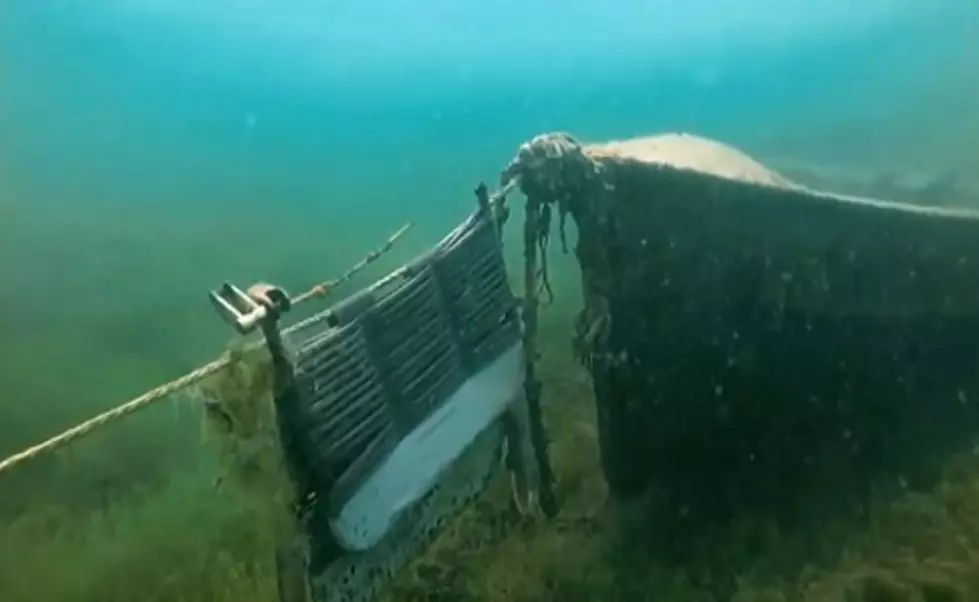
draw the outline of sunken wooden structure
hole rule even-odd
[[[296,489],[301,541],[279,550],[281,602],[304,600],[307,588],[314,602],[371,601],[401,567],[421,553],[453,516],[485,490],[500,464],[504,440],[510,469],[518,473],[531,455],[523,393],[525,365],[517,305],[508,285],[497,220],[483,193],[480,210],[426,254],[382,280],[291,329],[290,342],[281,342],[275,314],[262,324],[266,340],[278,367],[275,406],[285,460]],[[527,488],[530,475],[515,475]]]
[[[883,473],[910,479],[906,462],[965,439],[979,423],[979,213],[965,209],[939,208],[830,194],[798,185],[730,147],[694,136],[674,134],[596,145],[582,145],[566,134],[548,134],[525,143],[501,177],[506,182],[519,178],[522,190],[543,217],[539,239],[547,241],[551,211],[574,218],[585,303],[575,328],[575,350],[593,377],[603,469],[613,498],[638,500],[655,489],[675,521],[728,520],[750,509],[777,516],[795,511],[805,484],[818,472],[841,471],[853,482],[869,482]]]

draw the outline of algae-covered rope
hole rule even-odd
[[[148,391],[139,396],[79,424],[57,435],[12,455],[0,461],[0,476],[21,464],[45,453],[53,451],[92,433],[109,424],[147,407],[177,392],[195,384],[225,368],[231,363],[227,356],[223,356],[184,375]],[[337,286],[349,280],[357,273],[375,261],[392,247],[410,228],[412,224],[408,222],[386,240],[384,245],[373,251],[338,278],[320,283],[292,300],[292,305],[312,298],[326,296]],[[283,334],[289,334],[316,322],[320,317],[314,316],[284,330]],[[255,342],[245,347],[243,351],[248,352],[264,347],[262,342]]]

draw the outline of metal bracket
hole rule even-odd
[[[290,299],[282,289],[262,285],[261,295],[267,303],[260,302],[256,294],[248,294],[258,287],[252,287],[248,293],[225,281],[218,289],[210,291],[209,296],[213,305],[221,317],[241,334],[248,334],[257,328],[273,313],[277,314],[288,310],[291,305]]]

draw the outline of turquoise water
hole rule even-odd
[[[408,219],[417,224],[407,239],[367,274],[378,275],[430,244],[472,208],[471,190],[480,179],[492,182],[521,141],[557,128],[591,141],[680,129],[716,138],[760,155],[899,169],[973,169],[979,162],[979,79],[975,10],[966,3],[791,1],[586,2],[362,2],[55,1],[7,0],[0,9],[0,445],[0,456],[15,451],[216,356],[231,334],[211,311],[204,293],[219,282],[270,280],[295,290],[340,273]],[[104,445],[89,445],[72,471],[73,478],[98,483],[150,477],[196,460],[177,442],[197,433],[192,413],[169,407],[152,411]],[[40,476],[56,467],[41,460],[0,487],[6,502],[55,487]],[[565,261],[565,290],[573,294],[573,265]]]

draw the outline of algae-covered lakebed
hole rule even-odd
[[[847,484],[825,474],[809,503],[808,521],[786,530],[758,519],[706,530],[670,531],[669,537],[683,537],[681,557],[638,546],[608,514],[598,463],[590,385],[585,375],[567,360],[566,332],[571,303],[550,307],[542,329],[546,417],[551,430],[561,515],[550,522],[514,518],[507,506],[508,487],[500,481],[443,534],[430,551],[406,570],[388,593],[389,600],[623,600],[968,600],[977,595],[979,535],[979,458],[971,449],[941,461],[941,477],[914,490],[882,483],[869,497],[852,500],[847,512],[827,513]],[[40,500],[3,526],[0,578],[6,601],[127,601],[136,600],[265,601],[275,599],[273,547],[277,513],[255,502],[254,490],[214,485],[212,462],[202,462],[201,474],[172,475],[125,496],[114,495],[97,504],[85,497],[57,499],[46,505]],[[201,457],[220,456],[215,446],[206,442],[195,450]],[[72,456],[57,458],[63,470],[71,468]]]

